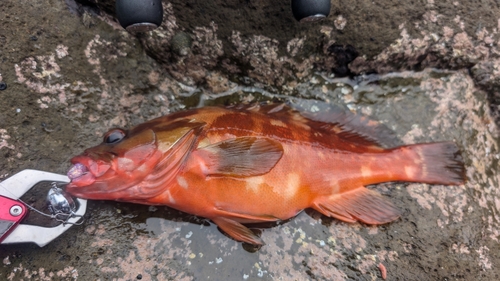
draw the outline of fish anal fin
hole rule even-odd
[[[205,172],[207,176],[220,176],[245,177],[262,175],[268,173],[276,164],[281,158],[283,154],[283,146],[278,142],[268,138],[248,137],[239,137],[212,144],[195,151],[194,155],[200,158],[207,170]]]
[[[326,216],[333,217],[346,222],[354,222],[358,221],[372,225],[376,225],[388,223],[397,219],[401,213],[394,204],[375,191],[370,190],[364,187],[360,187],[351,191],[327,197],[322,197],[316,200],[313,205],[313,208]]]
[[[248,228],[236,221],[228,218],[222,217],[217,217],[211,219],[216,225],[228,235],[234,239],[238,241],[244,242],[255,245],[264,245],[264,243],[261,238],[260,238]]]

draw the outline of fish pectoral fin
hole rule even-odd
[[[264,242],[254,233],[248,228],[236,221],[223,217],[216,217],[211,220],[222,230],[228,235],[234,239],[238,241],[244,242],[255,245],[264,245]]]
[[[314,202],[313,208],[326,216],[333,217],[346,222],[354,222],[358,221],[372,225],[376,225],[388,223],[397,219],[401,213],[394,204],[375,191],[370,190],[364,187],[361,187],[354,190],[333,196],[326,197],[322,197]]]
[[[165,187],[178,175],[179,171],[183,168],[190,153],[194,148],[197,139],[202,126],[201,124],[199,127],[195,127],[185,132],[183,136],[179,138],[175,144],[171,147],[155,165],[150,172],[136,187],[136,192],[132,194],[133,199],[142,199],[154,197],[165,191]],[[130,198],[122,198],[128,200]]]
[[[204,164],[207,169],[206,176],[219,176],[246,177],[262,175],[268,173],[277,163],[281,158],[283,154],[283,147],[279,142],[268,138],[252,137],[240,137],[223,141],[203,147],[195,152]]]

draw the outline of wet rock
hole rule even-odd
[[[471,74],[477,84],[489,93],[489,97],[490,105],[491,109],[497,124],[500,124],[500,63],[500,59],[491,59],[493,60],[483,61],[475,65],[471,70]]]
[[[340,77],[344,77],[352,73],[349,70],[348,66],[359,54],[357,50],[351,45],[332,44],[327,48],[328,55],[333,57],[334,61],[333,66],[330,67],[332,72],[336,74],[336,75]],[[326,64],[328,67],[328,62]]]
[[[230,82],[227,77],[226,77],[220,73],[216,72],[213,72],[206,76],[207,87],[211,90],[210,91],[215,94],[227,91],[231,88],[235,86],[235,84]]]
[[[488,59],[489,53],[499,53],[494,43],[498,39],[496,14],[500,11],[496,4],[491,1],[491,5],[477,5],[471,2],[456,2],[435,4],[433,0],[424,4],[392,5],[388,2],[373,2],[365,1],[332,3],[333,15],[320,23],[300,24],[294,21],[288,1],[268,2],[247,2],[243,4],[232,1],[211,1],[207,3],[194,3],[182,1],[164,1],[164,12],[166,16],[162,28],[157,31],[146,35],[141,40],[144,46],[157,61],[164,63],[166,67],[175,77],[186,76],[185,82],[202,83],[205,71],[214,69],[240,73],[251,76],[261,82],[280,86],[284,84],[283,80],[295,78],[286,72],[298,72],[297,65],[309,60],[306,68],[310,68],[314,65],[320,69],[327,69],[329,61],[315,60],[319,56],[323,56],[322,46],[330,46],[333,37],[336,44],[353,46],[361,55],[348,68],[353,73],[386,73],[390,71],[411,70],[420,70],[426,67],[434,67],[458,69],[465,67],[471,67],[480,61]],[[187,61],[174,62],[165,50],[170,49],[168,45],[174,34],[195,28],[214,28],[212,36],[218,44],[212,45],[198,41],[197,50],[204,56],[194,56]],[[283,55],[291,43],[305,37],[300,50],[301,58],[294,59]],[[258,42],[261,48],[248,50],[243,53],[239,43],[248,39]],[[109,7],[113,1],[91,1],[105,12],[113,14]],[[322,36],[325,27],[333,27],[329,36]],[[273,65],[282,71],[270,72],[267,65]],[[346,73],[345,67],[341,66],[337,73]],[[253,57],[262,57],[259,62],[251,62]],[[272,50],[277,54],[269,57],[268,50]],[[193,71],[188,71],[192,67],[197,69]],[[241,38],[235,41],[235,36]],[[208,57],[211,63],[206,63]],[[178,65],[169,67],[173,63]]]
[[[84,9],[81,16],[82,20],[82,23],[85,27],[90,28],[96,25],[96,22],[95,15],[87,9]]]

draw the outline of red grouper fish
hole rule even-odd
[[[295,216],[305,208],[311,208],[325,215],[347,222],[360,222],[376,225],[394,221],[402,214],[392,203],[375,191],[366,188],[367,185],[392,181],[420,182],[434,184],[459,185],[465,182],[464,166],[457,146],[451,142],[444,142],[409,145],[386,149],[381,144],[389,128],[369,119],[338,108],[325,112],[300,112],[283,104],[255,105],[227,107],[207,107],[170,114],[141,124],[129,130],[113,129],[105,133],[102,144],[85,150],[82,154],[71,159],[72,165],[67,175],[72,179],[65,190],[74,196],[88,199],[113,200],[152,205],[166,205],[184,212],[210,219],[235,240],[260,245],[264,242],[243,224],[285,220]]]

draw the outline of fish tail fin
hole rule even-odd
[[[393,221],[400,217],[401,213],[397,207],[394,204],[377,192],[361,186],[361,187],[339,194],[317,198],[311,207],[323,214],[329,217],[333,217],[342,221],[349,222],[353,222],[360,221],[367,224],[374,225],[378,225],[388,223]]]
[[[387,160],[386,164],[397,163],[396,169],[392,171],[392,180],[399,181],[404,181],[421,182],[435,184],[457,185],[465,183],[465,168],[457,145],[452,142],[420,144],[404,146],[392,149],[392,153]],[[364,223],[377,225],[387,223],[395,220],[399,217],[401,213],[394,204],[375,191],[374,191],[361,186],[357,188],[351,188],[347,191],[325,196],[321,196],[315,199],[311,207],[323,214],[347,222],[354,222],[359,221]],[[387,169],[384,165],[380,165],[382,169]]]
[[[407,155],[406,159],[411,159],[414,165],[409,165],[402,167],[405,169],[403,174],[407,177],[401,180],[415,182],[422,182],[432,184],[457,185],[463,184],[466,180],[464,164],[458,146],[452,142],[440,142],[436,143],[419,144],[400,147],[396,149]]]

